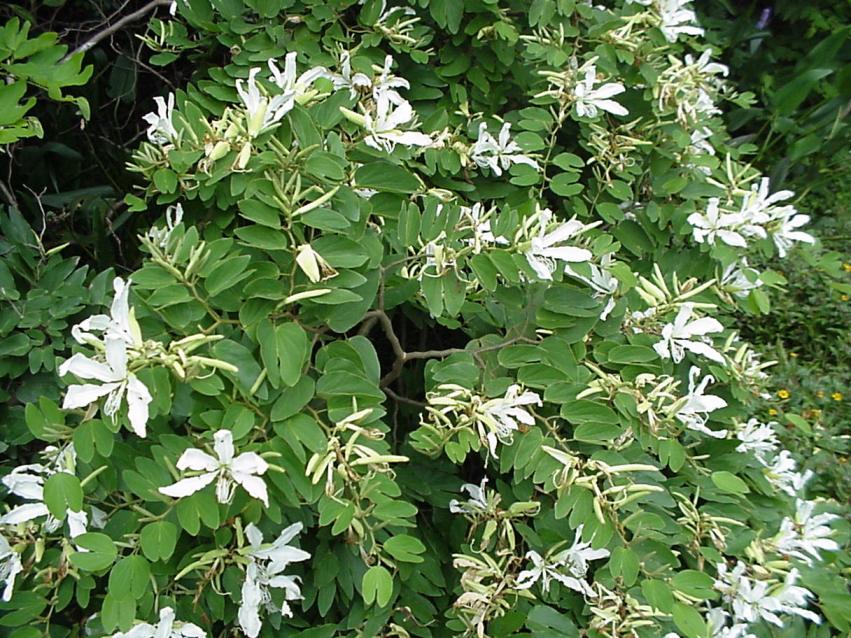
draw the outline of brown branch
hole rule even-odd
[[[422,408],[426,407],[428,404],[424,402],[413,399],[400,395],[393,390],[389,387],[382,388],[383,392],[393,399],[398,402],[407,404]]]
[[[59,63],[64,63],[77,54],[87,52],[95,46],[102,40],[118,31],[126,25],[143,17],[160,6],[171,4],[171,0],[152,0],[144,6],[132,13],[127,15],[116,22],[112,25],[97,33],[64,57]]]
[[[374,310],[366,313],[364,324],[371,327],[376,320],[382,327],[383,332],[390,343],[395,357],[391,370],[381,378],[379,386],[386,391],[388,386],[400,376],[405,363],[412,360],[425,359],[443,358],[456,354],[466,353],[475,356],[481,353],[496,350],[523,340],[523,337],[515,337],[494,345],[471,349],[451,348],[440,350],[433,350],[406,352],[394,330],[390,317],[382,310]],[[387,392],[391,397],[396,398],[395,393]],[[365,334],[362,330],[359,334]],[[413,404],[419,405],[419,401]]]

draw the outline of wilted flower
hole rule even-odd
[[[157,108],[157,112],[151,112],[143,116],[143,120],[149,124],[146,134],[150,142],[159,145],[164,145],[173,142],[179,136],[172,122],[175,103],[175,98],[174,93],[168,93],[167,100],[162,97],[158,96],[154,98]]]
[[[216,495],[219,503],[227,503],[231,501],[237,484],[243,487],[249,495],[260,500],[268,507],[269,503],[266,484],[260,476],[267,471],[268,465],[264,459],[254,452],[245,452],[235,457],[232,431],[222,429],[214,434],[214,447],[216,458],[196,448],[190,448],[183,452],[176,465],[177,469],[201,471],[200,475],[183,479],[172,485],[159,488],[160,493],[177,498],[187,496],[202,489],[216,480]]]
[[[679,363],[684,357],[686,350],[706,357],[720,363],[724,362],[723,356],[708,343],[708,339],[706,335],[723,331],[723,326],[718,320],[708,317],[692,319],[694,315],[694,306],[690,303],[683,303],[673,322],[665,325],[662,330],[662,339],[653,346],[660,357],[672,359],[675,363]]]
[[[329,265],[327,261],[308,244],[304,244],[298,247],[296,254],[296,262],[311,282],[316,283],[322,280],[331,278],[337,275],[337,271]]]
[[[163,607],[159,613],[159,621],[155,626],[148,623],[136,623],[130,630],[113,634],[111,638],[206,638],[206,632],[195,624],[186,622],[175,621],[175,611],[170,607]]]
[[[478,166],[490,169],[494,175],[499,176],[513,164],[525,164],[539,171],[538,163],[524,154],[520,153],[521,149],[517,143],[511,139],[510,134],[511,125],[507,122],[503,123],[498,139],[494,138],[487,130],[487,126],[484,122],[479,125],[478,139],[470,150],[470,157]]]

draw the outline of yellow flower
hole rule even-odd
[[[824,398],[825,394],[826,393],[822,390],[818,390],[817,392],[816,390],[816,397],[822,399],[820,398]]]
[[[842,267],[845,272],[851,272],[851,263],[843,263]]]
[[[790,352],[789,355],[789,356],[793,358],[797,358],[798,357],[798,353],[794,352]]]
[[[769,408],[768,413],[771,416],[775,416],[779,413],[778,412],[777,410],[773,408]]]
[[[849,296],[847,294],[843,294],[839,296],[841,301],[846,302],[849,300]]]
[[[835,392],[831,394],[831,398],[835,401],[842,401],[843,397],[843,395],[839,392]]]
[[[784,400],[788,399],[791,395],[789,391],[785,389],[782,389],[777,392],[777,394],[779,398]]]

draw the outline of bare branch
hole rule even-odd
[[[132,13],[127,15],[116,22],[112,25],[97,33],[81,45],[65,56],[60,63],[64,63],[77,54],[86,52],[96,46],[100,41],[116,32],[129,23],[138,20],[158,7],[170,4],[172,0],[152,0],[144,6]]]

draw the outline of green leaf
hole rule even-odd
[[[103,533],[85,533],[75,537],[74,544],[89,551],[85,552],[72,552],[69,558],[72,564],[85,571],[96,572],[105,569],[111,565],[117,556],[117,550],[112,540]]]
[[[673,610],[673,619],[675,624],[685,638],[703,638],[707,633],[706,623],[698,610],[693,606],[687,605],[680,603],[675,603]]]
[[[66,472],[57,472],[49,477],[45,482],[43,491],[44,501],[50,513],[58,519],[63,520],[68,509],[77,512],[82,511],[83,501],[83,493],[78,477]]]
[[[238,207],[241,215],[247,219],[265,227],[276,229],[281,229],[280,216],[281,214],[279,210],[263,202],[253,199],[246,199],[239,202]]]
[[[706,573],[695,570],[685,570],[676,574],[671,581],[672,586],[677,590],[695,598],[704,599],[712,599],[716,597],[718,593],[713,590],[714,579]]]
[[[723,492],[734,494],[745,494],[750,492],[748,486],[742,479],[727,471],[717,471],[712,473],[711,478],[712,482]]]
[[[371,605],[375,601],[380,608],[386,606],[389,602],[391,598],[393,590],[393,579],[389,571],[382,566],[373,566],[364,573],[362,580],[362,593],[364,601],[367,605]]]
[[[250,275],[250,272],[246,272],[246,268],[251,260],[251,256],[246,255],[229,257],[220,262],[210,271],[205,280],[205,286],[210,296],[214,296],[234,286],[241,280]]]
[[[384,161],[377,161],[362,166],[355,172],[355,182],[359,188],[370,188],[380,191],[406,194],[416,192],[420,187],[420,183],[414,175],[400,166]]]
[[[124,600],[129,598],[138,599],[142,597],[150,586],[150,566],[147,560],[142,556],[135,554],[123,558],[116,563],[110,572],[109,581],[109,593],[117,598]]]
[[[303,373],[303,369],[309,353],[310,340],[303,328],[295,323],[288,323],[277,326],[275,333],[276,349],[280,366],[280,377],[284,384],[291,387],[297,384]]]
[[[612,348],[608,353],[608,358],[610,362],[622,364],[644,363],[656,360],[659,358],[658,354],[651,348],[645,346],[633,345],[620,345]]]
[[[383,543],[383,548],[392,556],[399,561],[413,563],[421,563],[424,559],[419,555],[425,553],[426,548],[419,539],[408,535],[395,535]]]
[[[146,558],[152,562],[168,560],[172,555],[175,549],[178,535],[177,527],[172,523],[167,521],[158,521],[146,524],[142,529],[140,536],[140,542],[142,551]]]

